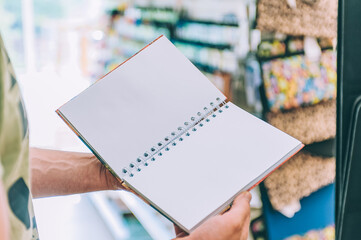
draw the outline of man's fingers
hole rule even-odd
[[[174,227],[176,235],[183,233],[184,233],[184,231],[176,225],[174,223]]]
[[[239,239],[244,240],[248,239],[250,224],[250,215],[247,215],[247,217],[243,225],[241,232],[241,238]]]
[[[252,196],[248,191],[246,191],[237,196],[233,202],[231,209],[225,214],[230,215],[232,215],[238,218],[243,215],[244,218],[248,216],[250,209],[250,203]]]
[[[230,210],[226,214],[225,212],[225,217],[228,218],[228,223],[231,228],[235,231],[240,234],[240,239],[243,240],[247,239],[248,235],[248,231],[250,218],[250,202],[252,197],[250,193],[248,192],[244,192],[242,193],[236,197]]]
[[[228,235],[231,232],[242,239],[247,239],[248,233],[250,214],[250,202],[252,197],[249,192],[244,192],[236,197],[230,210],[222,215],[219,215],[209,219],[196,230],[193,235],[197,232],[197,236],[200,234],[209,234],[214,230],[222,226],[223,231],[226,231]],[[188,236],[181,229],[175,226],[175,231],[178,237]]]
[[[180,228],[176,225],[174,224],[175,233],[177,238],[187,236],[187,233],[186,233]]]
[[[250,192],[247,191],[243,192],[242,192],[239,196],[238,195],[235,199],[233,203],[235,205],[236,205],[240,202],[244,200],[248,201],[249,204],[252,198],[252,196]]]

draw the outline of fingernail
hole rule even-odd
[[[244,198],[247,199],[248,202],[250,202],[252,198],[251,192],[250,194],[247,190],[245,193],[244,191],[241,195],[243,199]]]

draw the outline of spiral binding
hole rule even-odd
[[[203,115],[200,111],[194,116],[191,117],[189,122],[185,122],[182,126],[178,127],[176,131],[171,132],[169,136],[166,136],[163,140],[159,142],[154,146],[149,149],[149,151],[144,152],[143,155],[138,157],[135,161],[130,163],[127,167],[122,168],[122,177],[126,176],[133,177],[136,172],[140,172],[143,167],[149,166],[150,162],[156,161],[157,156],[159,157],[163,155],[162,151],[170,151],[170,147],[175,147],[177,144],[176,139],[180,142],[184,140],[184,136],[189,136],[192,134],[189,132],[196,132],[198,127],[203,127],[205,123],[202,121],[210,122],[210,118],[215,118],[218,113],[222,113],[223,111],[221,107],[229,108],[226,101],[222,101],[220,98],[216,98],[217,104],[210,102],[210,107],[203,107]]]

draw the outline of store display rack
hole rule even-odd
[[[219,22],[211,20],[197,19],[189,17],[185,9],[175,9],[166,7],[146,6],[133,6],[119,13],[119,17],[117,17],[107,30],[113,36],[107,39],[105,47],[109,49],[111,58],[104,62],[105,71],[101,74],[111,70],[120,62],[128,58],[136,53],[140,49],[160,35],[164,35],[168,38],[203,72],[212,75],[209,80],[217,79],[217,83],[214,82],[227,97],[231,99],[231,82],[237,70],[238,64],[238,60],[234,51],[239,39],[239,25],[236,18],[229,18]],[[107,12],[114,15],[114,9]],[[212,33],[213,38],[209,38],[211,31]]]
[[[262,40],[262,41],[258,47],[257,53],[257,57],[260,62],[267,61],[279,58],[289,57],[299,55],[305,55],[303,38],[297,37],[292,37],[288,36],[285,40],[279,40],[275,39],[269,40]],[[320,47],[321,51],[332,50],[334,50],[334,47],[333,47],[331,42],[327,41],[327,43],[320,44],[323,41],[320,39],[318,40]],[[267,49],[266,49],[261,45],[265,43],[271,48]],[[278,49],[274,49],[275,45],[282,46],[281,48],[283,47],[283,49]],[[273,51],[274,52],[280,51],[278,53],[274,54],[270,53]],[[291,45],[299,45],[292,47],[295,49],[292,49]],[[324,42],[327,39],[323,39]],[[263,53],[266,52],[268,53]]]
[[[190,18],[184,17],[179,20],[180,23],[197,23],[209,25],[215,25],[226,26],[235,27],[239,27],[239,25],[237,21],[225,21],[219,22],[208,20],[202,20]]]
[[[199,47],[214,48],[223,50],[226,49],[230,49],[234,47],[230,44],[215,44],[199,41],[192,40],[181,38],[174,37],[176,38],[171,38],[172,42],[178,42],[192,45],[201,46]]]
[[[266,57],[258,56],[258,60],[261,62],[267,61],[275,59],[282,58],[290,57],[299,55],[303,55],[306,53],[303,51],[297,51],[293,52],[288,52],[284,54],[277,55]],[[321,50],[322,52],[328,50],[333,50],[333,47],[324,47],[326,48],[321,48]]]
[[[108,227],[108,228],[114,239],[135,239],[134,233],[132,233],[130,226],[126,224],[123,216],[122,215],[122,211],[119,206],[113,199],[118,199],[126,206],[127,211],[131,212],[141,225],[143,229],[138,229],[136,235],[139,237],[136,239],[152,239],[156,240],[171,239],[175,236],[173,228],[173,224],[166,220],[162,216],[133,194],[125,191],[117,191],[111,198],[106,194],[93,193],[89,195],[91,201],[101,217]],[[145,233],[141,234],[140,233],[145,230]]]

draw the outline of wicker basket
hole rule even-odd
[[[299,140],[305,144],[310,144],[315,142],[319,142],[330,139],[335,137],[336,133],[336,100],[329,100],[308,107],[296,108],[287,112],[280,112],[276,113],[270,112],[266,115],[267,120],[270,124],[292,136]]]
[[[326,158],[319,156],[312,155],[306,151],[302,150],[291,159],[270,175],[264,182],[271,203],[274,209],[279,211],[288,205],[305,197],[316,191],[320,188],[333,182],[335,178],[335,158]]]
[[[337,0],[317,0],[314,4],[310,4],[310,1],[296,0],[297,8],[293,8],[289,7],[286,0],[259,0],[258,5],[257,28],[263,31],[267,31],[284,33],[288,35],[299,36],[309,36],[318,37],[335,38],[337,35],[337,24],[338,4]]]

